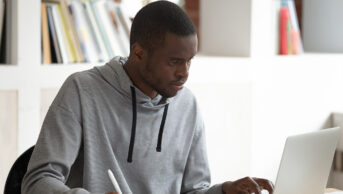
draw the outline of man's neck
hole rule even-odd
[[[141,91],[152,99],[156,97],[157,96],[157,92],[154,90],[147,84],[144,81],[140,76],[139,72],[138,74],[137,64],[133,64],[131,60],[129,58],[126,63],[123,66],[124,69],[130,79],[135,86],[141,90]]]

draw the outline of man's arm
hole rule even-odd
[[[50,108],[45,119],[37,142],[29,163],[27,172],[23,180],[22,187],[22,193],[46,194],[47,193],[65,193],[84,194],[89,192],[83,189],[74,189],[70,190],[65,184],[69,175],[70,170],[79,152],[82,139],[82,128],[80,122],[80,113],[79,92],[72,75],[66,81],[59,92]]]
[[[273,191],[273,183],[270,181],[265,179],[257,178],[246,177],[235,181],[229,181],[209,187],[210,185],[210,173],[208,164],[205,139],[204,126],[201,119],[201,124],[199,125],[194,137],[191,148],[188,158],[186,168],[184,174],[181,192],[183,194],[230,194],[249,193],[253,193],[260,194],[263,189],[268,190],[271,194]]]
[[[196,128],[193,140],[187,161],[182,183],[181,192],[183,194],[222,194],[222,188],[221,184],[215,185],[211,187],[210,186],[211,179],[209,167],[207,157],[206,145],[204,129],[204,125],[200,117],[197,126],[197,130]]]

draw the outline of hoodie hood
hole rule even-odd
[[[126,63],[127,59],[126,57],[115,57],[104,66],[94,67],[98,70],[102,77],[120,93],[124,96],[125,99],[132,99],[132,92],[131,87],[135,87],[136,99],[136,103],[141,106],[148,108],[163,108],[169,103],[172,98],[165,98],[158,94],[155,98],[151,99],[150,97],[145,94],[138,88],[133,84],[130,78],[124,69],[123,65]]]
[[[134,85],[126,72],[123,67],[128,58],[116,57],[104,66],[100,67],[96,67],[99,71],[103,78],[115,88],[120,94],[124,95],[124,99],[131,99],[132,107],[132,120],[131,135],[128,153],[127,162],[132,163],[133,159],[133,154],[136,134],[137,112],[137,104],[147,108],[152,108],[157,109],[164,108],[162,119],[159,130],[156,149],[157,153],[162,151],[162,142],[164,127],[168,111],[169,102],[168,99],[163,97],[159,94],[153,99],[146,95],[136,87]]]

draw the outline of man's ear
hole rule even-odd
[[[132,46],[131,54],[135,61],[139,62],[144,61],[147,55],[147,51],[138,43],[134,43]]]

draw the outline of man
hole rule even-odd
[[[22,188],[23,193],[78,193],[106,193],[114,190],[107,173],[108,168],[113,171],[123,193],[146,194],[174,194],[178,193],[197,194],[211,194],[260,193],[263,188],[272,193],[272,184],[267,180],[247,177],[233,182],[227,182],[210,187],[210,177],[205,146],[204,126],[194,97],[189,90],[182,87],[188,77],[191,60],[197,52],[197,38],[194,26],[185,13],[175,4],[163,0],[150,4],[141,9],[133,21],[130,40],[130,54],[128,58],[116,57],[104,66],[96,67],[90,70],[73,74],[66,80],[51,106],[44,121],[41,132],[24,178]]]

